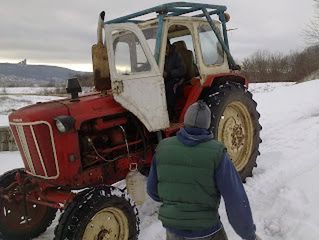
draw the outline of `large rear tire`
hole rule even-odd
[[[233,162],[243,181],[248,177],[251,177],[253,168],[257,166],[256,159],[259,154],[260,134],[261,127],[259,123],[260,114],[256,111],[257,103],[252,98],[252,94],[241,84],[233,82],[228,82],[214,87],[206,98],[206,101],[211,110],[212,114],[211,130],[214,134],[216,139],[224,143],[227,149],[227,151]]]
[[[104,239],[115,240],[137,240],[139,232],[139,222],[138,213],[135,204],[130,199],[126,193],[114,187],[106,186],[101,186],[91,189],[79,194],[71,204],[66,209],[60,218],[59,223],[55,230],[55,240],[88,240],[95,239],[100,240]]]
[[[16,198],[10,201],[1,197],[0,202],[0,232],[2,236],[1,240],[2,239],[13,240],[25,240],[33,238],[38,236],[42,233],[45,232],[55,218],[57,210],[46,206],[33,203],[25,201],[22,193],[20,196],[18,189],[14,189]],[[18,171],[22,174],[26,174],[25,173],[24,169],[14,169],[3,174],[0,178],[0,188],[4,189],[11,185],[13,186],[15,184],[16,180],[15,176]]]

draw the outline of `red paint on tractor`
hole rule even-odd
[[[218,84],[221,84],[227,81],[235,81],[240,83],[248,87],[248,80],[240,74],[233,72],[229,73],[213,74],[207,76],[205,81],[201,86],[200,79],[195,77],[192,81],[193,86],[190,91],[189,94],[182,111],[179,117],[179,122],[183,122],[184,116],[189,106],[197,101],[200,97],[202,93],[204,88],[209,88],[218,80],[220,80]]]

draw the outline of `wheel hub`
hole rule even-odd
[[[97,240],[101,240],[106,239],[107,236],[110,232],[108,230],[104,229],[100,231],[98,235]]]
[[[234,101],[227,105],[220,120],[218,127],[218,140],[224,143],[227,148],[229,154],[237,170],[241,172],[248,162],[251,155],[252,148],[253,142],[253,126],[248,109],[246,107],[244,104],[238,101]]]
[[[235,148],[238,152],[238,149],[244,145],[244,138],[245,138],[243,126],[240,124],[235,123],[232,129],[232,135],[231,133],[232,143],[232,147],[230,147],[234,150]]]
[[[113,207],[109,207],[101,210],[94,215],[87,226],[83,235],[83,240],[89,240],[93,239],[100,240],[127,240],[129,235],[129,228],[128,221],[125,215],[122,210]]]

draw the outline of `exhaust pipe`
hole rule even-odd
[[[97,43],[92,46],[92,61],[93,65],[94,83],[95,89],[98,91],[105,92],[110,89],[111,89],[111,84],[109,67],[108,56],[107,50],[103,43],[103,30],[105,25],[104,23],[105,13],[106,12],[102,11],[99,16],[97,30]]]
[[[99,43],[103,44],[103,31],[104,25],[105,11],[102,11],[99,16],[98,22],[97,33],[97,42],[99,45]]]

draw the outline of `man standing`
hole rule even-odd
[[[167,41],[165,57],[164,73],[163,75],[165,83],[165,89],[166,93],[167,105],[169,116],[171,119],[174,117],[176,102],[176,97],[177,87],[181,84],[186,73],[186,68],[184,64],[184,62],[180,55],[170,43],[171,42]]]
[[[159,212],[159,218],[166,229],[167,235],[167,240],[200,239],[201,240],[228,240],[219,217],[218,210],[221,196],[223,196],[229,221],[235,231],[242,239],[251,240],[256,240],[255,228],[248,199],[239,176],[227,154],[223,144],[215,140],[209,130],[210,125],[211,113],[205,102],[200,101],[190,106],[185,115],[184,122],[184,128],[181,128],[176,137],[173,137],[162,140],[157,147],[148,179],[147,188],[148,193],[153,200],[162,202]]]

